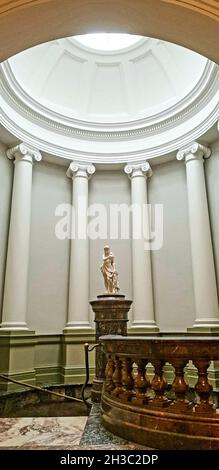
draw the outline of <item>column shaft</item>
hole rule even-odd
[[[145,236],[150,234],[150,228],[147,205],[148,204],[147,195],[147,177],[152,174],[149,164],[147,162],[139,165],[127,165],[125,168],[125,172],[130,175],[131,181],[132,222],[132,253],[133,287],[133,317],[132,328],[148,329],[151,331],[157,331],[154,314],[153,288],[152,283],[151,254],[149,250],[146,250],[146,241]]]
[[[204,157],[210,157],[210,150],[196,143],[189,148],[181,151],[176,155],[179,160],[185,158],[186,166],[188,203],[192,264],[196,315],[194,327],[203,328],[219,327],[219,318],[217,289],[210,225],[207,198],[204,169]]]
[[[94,173],[95,169],[92,165],[80,165],[72,163],[69,168],[67,174],[73,180],[72,195],[73,210],[72,225],[71,250],[70,259],[69,286],[69,294],[68,317],[66,329],[78,328],[83,329],[91,328],[89,320],[89,242],[87,234],[87,220],[88,198],[88,176]]]
[[[40,162],[41,156],[39,152],[30,150],[22,144],[8,152],[8,158],[15,158],[14,163],[15,164],[13,186],[11,212],[7,256],[5,282],[2,321],[1,328],[8,329],[27,329],[27,300],[28,278],[29,254],[30,229],[31,217],[32,172],[33,157]]]

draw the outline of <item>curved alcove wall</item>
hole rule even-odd
[[[68,273],[70,240],[61,241],[56,238],[54,229],[59,218],[55,217],[55,209],[58,204],[71,202],[71,182],[65,175],[66,167],[43,161],[34,167],[32,202],[32,210],[28,310],[28,326],[40,333],[60,334],[66,323],[68,300]],[[194,319],[194,301],[188,219],[186,180],[184,164],[174,161],[154,166],[153,177],[149,180],[148,190],[149,202],[153,205],[157,203],[164,203],[164,243],[161,250],[152,252],[152,264],[156,319],[161,331],[186,331],[187,326],[192,326]],[[107,207],[111,203],[130,204],[130,182],[122,170],[97,170],[89,183],[89,203],[104,203]],[[211,145],[213,155],[205,164],[209,203],[217,276],[219,279],[219,228],[217,214],[219,163],[219,141]],[[3,274],[5,264],[10,207],[13,164],[5,158],[5,146],[1,146],[0,162],[1,168],[1,201],[6,201],[1,207],[1,252],[4,256],[1,268]],[[129,297],[132,297],[131,251],[130,240],[112,240],[111,245],[116,257],[122,291]],[[99,269],[103,246],[107,240],[90,240],[90,299],[95,298],[103,289],[102,280]],[[1,273],[1,300],[3,296],[3,277]]]

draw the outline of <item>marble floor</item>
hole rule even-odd
[[[86,423],[88,417],[85,416],[81,417],[37,417],[32,418],[28,417],[22,418],[0,418],[0,450],[5,449],[69,449],[78,448]]]
[[[75,417],[27,417],[5,418],[0,418],[0,451],[4,449],[11,450],[48,450],[52,449],[69,450],[75,450],[84,449],[88,450],[125,449],[145,449],[152,450],[134,443],[126,441],[108,432],[101,424],[101,414],[99,404],[93,404],[89,417],[85,416]]]

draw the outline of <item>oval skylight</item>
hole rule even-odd
[[[135,44],[139,42],[142,38],[142,36],[133,35],[127,34],[103,33],[97,33],[93,34],[88,34],[75,36],[74,39],[82,45],[88,48],[97,50],[102,51],[114,51],[119,50],[126,49]]]

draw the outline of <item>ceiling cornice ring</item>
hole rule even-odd
[[[24,131],[20,126],[12,121],[1,110],[0,117],[0,122],[4,127],[21,141],[25,141],[26,143],[52,155],[70,160],[73,158],[78,159],[82,162],[91,161],[94,163],[105,164],[120,163],[124,163],[128,162],[132,163],[139,162],[142,158],[150,160],[150,159],[163,156],[176,151],[180,148],[198,139],[208,131],[219,119],[219,104],[218,104],[206,118],[202,123],[188,133],[165,144],[155,146],[151,148],[146,147],[140,151],[134,151],[103,153],[104,152],[99,153],[90,151],[79,151],[75,149],[64,148],[58,144],[52,144],[40,138],[36,138],[29,133]]]
[[[0,70],[1,86],[1,90],[4,95],[5,99],[21,112],[24,117],[31,118],[33,121],[42,123],[48,129],[54,129],[59,133],[73,136],[85,139],[92,139],[106,141],[113,140],[141,138],[148,135],[153,135],[159,132],[163,132],[170,128],[176,123],[182,122],[191,117],[202,107],[206,104],[219,87],[219,71],[216,65],[208,61],[203,74],[197,85],[187,97],[189,103],[186,107],[186,99],[181,100],[177,105],[173,107],[172,114],[167,118],[167,112],[163,114],[159,122],[159,114],[148,119],[144,119],[129,123],[125,122],[117,125],[117,130],[102,130],[103,125],[98,125],[73,119],[65,120],[68,124],[68,126],[59,121],[63,117],[58,113],[52,112],[47,110],[41,105],[39,106],[19,85],[14,76],[9,63],[3,63]],[[134,126],[136,127],[123,130],[123,126]],[[92,130],[87,129],[88,126],[93,126]],[[150,124],[153,120],[158,122]],[[34,110],[38,108],[38,113]],[[170,115],[172,112],[168,110]],[[74,126],[77,122],[77,127]]]

